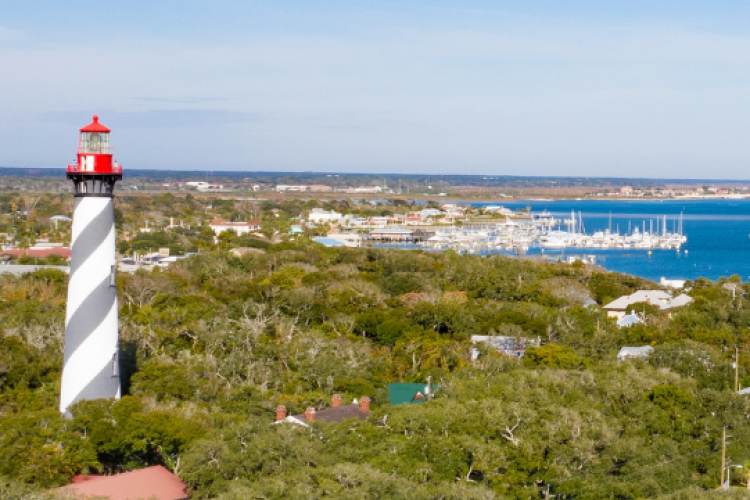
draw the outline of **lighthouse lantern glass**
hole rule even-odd
[[[110,152],[109,147],[109,133],[101,132],[83,132],[81,135],[81,153],[102,153],[106,154]]]

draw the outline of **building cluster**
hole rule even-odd
[[[705,186],[692,186],[680,188],[674,187],[635,188],[631,186],[623,186],[623,187],[600,191],[592,194],[599,197],[634,198],[741,198],[748,197],[750,194],[747,187],[727,187]]]
[[[306,220],[316,224],[326,224],[351,229],[358,228],[365,229],[384,228],[392,226],[429,226],[435,224],[449,224],[466,218],[466,208],[455,204],[445,204],[440,209],[428,208],[418,211],[409,212],[404,214],[398,213],[380,216],[364,216],[353,214],[344,215],[333,210],[329,211],[316,208],[311,210]]]
[[[162,187],[171,190],[195,190],[200,192],[213,193],[240,190],[258,192],[267,188],[262,184],[251,182],[247,179],[237,182],[218,182],[196,181],[189,181],[185,182],[179,181],[171,181],[160,184]]]
[[[315,185],[293,185],[279,184],[275,186],[275,190],[280,193],[283,192],[334,192],[358,194],[368,194],[389,193],[391,191],[381,186],[366,185],[354,187],[350,187],[346,186],[342,187],[334,187],[327,185],[313,184]]]

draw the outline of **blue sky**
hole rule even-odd
[[[750,6],[747,2],[565,1],[329,1],[325,2],[179,1],[98,3],[0,0],[0,166],[61,167],[74,158],[78,130],[96,113],[112,130],[116,157],[127,168],[312,171],[702,178],[750,178]]]

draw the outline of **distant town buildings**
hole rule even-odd
[[[311,209],[306,220],[311,223],[337,225],[342,228],[353,229],[377,229],[388,228],[392,226],[413,226],[443,224],[450,224],[466,218],[466,207],[450,204],[444,206],[440,209],[430,208],[404,214],[400,213],[367,217],[362,215],[350,214],[344,215],[333,210],[329,211],[318,208]]]
[[[225,231],[234,231],[237,235],[241,235],[257,231],[261,229],[261,225],[260,221],[254,220],[243,222],[225,222],[222,218],[218,218],[209,223],[209,225],[216,235],[218,235]]]
[[[192,181],[188,182],[184,182],[185,186],[190,187],[202,192],[216,192],[220,191],[224,189],[224,184],[219,184],[211,183],[200,181]]]
[[[314,185],[293,185],[279,184],[274,188],[278,192],[336,192],[360,194],[369,194],[381,193],[385,191],[384,187],[377,186],[341,187],[337,188],[327,185],[316,184]]]
[[[280,185],[282,184],[276,186],[276,192],[305,192],[309,190],[309,186],[305,185]]]

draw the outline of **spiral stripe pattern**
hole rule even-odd
[[[115,280],[115,236],[113,199],[109,197],[76,197],[72,232],[71,266],[66,317],[66,327],[60,410],[69,416],[68,407],[81,399],[120,398],[118,347],[118,313]]]

